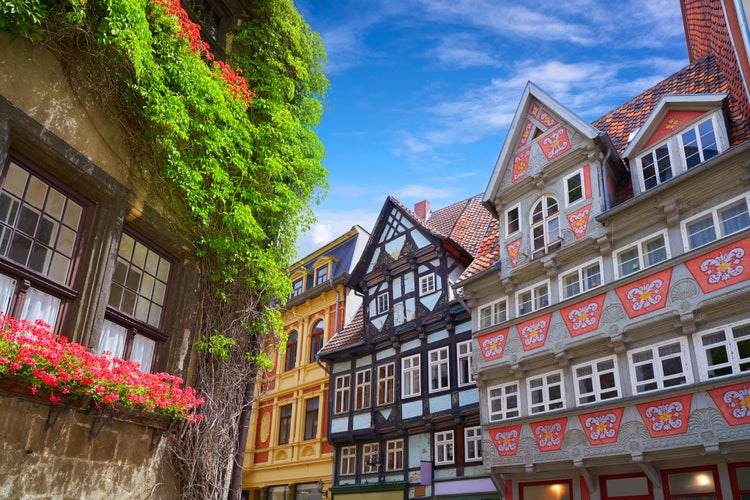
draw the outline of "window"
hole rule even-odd
[[[640,176],[642,185],[642,189],[647,190],[659,185],[673,177],[674,173],[672,166],[668,144],[662,144],[662,145],[650,151],[637,159],[640,166]]]
[[[732,484],[732,488],[734,492],[734,498],[738,498],[741,500],[746,500],[750,499],[750,463],[737,463],[735,464],[729,464],[729,469],[730,481]]]
[[[448,431],[440,432],[436,432],[434,436],[435,456],[435,465],[441,465],[452,464],[454,461],[454,434],[452,429]]]
[[[614,356],[595,361],[590,363],[580,364],[573,367],[573,371],[575,383],[576,400],[579,405],[583,405],[618,397],[620,396],[619,383],[616,360]]]
[[[587,197],[589,195],[585,191],[585,186],[583,178],[583,170],[578,170],[578,171],[564,178],[566,198],[566,206],[569,206]]]
[[[449,364],[448,355],[449,347],[445,347],[429,351],[430,385],[430,390],[431,392],[450,388],[449,387]]]
[[[690,169],[719,154],[719,147],[714,129],[713,121],[708,119],[689,129],[680,135],[680,139],[687,169]]]
[[[320,285],[329,281],[329,268],[328,264],[316,269],[316,285]]]
[[[533,258],[537,258],[559,247],[561,242],[560,238],[559,223],[559,211],[558,204],[555,198],[546,195],[533,206],[531,214],[532,254]]]
[[[420,381],[421,377],[420,362],[420,355],[416,354],[402,359],[402,398],[407,398],[421,395],[421,386]]]
[[[374,473],[378,473],[380,464],[381,464],[379,454],[379,443],[367,443],[363,445],[362,470],[363,474]]]
[[[292,282],[293,290],[292,296],[295,297],[299,295],[303,292],[303,278],[299,278],[295,280]]]
[[[529,413],[534,414],[565,408],[563,380],[562,372],[560,370],[535,377],[527,378]]]
[[[572,498],[572,482],[568,480],[560,482],[545,482],[523,483],[519,483],[520,498],[527,500],[551,499],[558,500],[567,500]]]
[[[664,496],[665,500],[677,500],[690,499],[711,500],[723,498],[721,494],[719,477],[715,466],[703,466],[662,472],[663,481],[665,493]]]
[[[545,282],[521,291],[516,294],[516,300],[519,316],[533,312],[549,305],[549,282]]]
[[[669,258],[669,251],[666,242],[666,231],[655,235],[650,236],[616,252],[615,257],[616,262],[615,273],[618,279],[654,265]]]
[[[288,444],[290,440],[291,428],[292,408],[292,404],[281,406],[280,411],[279,425],[278,442],[279,445]]]
[[[460,386],[466,386],[474,383],[471,365],[472,357],[472,340],[457,343],[458,384]]]
[[[378,390],[377,397],[378,405],[383,405],[392,404],[394,401],[394,379],[395,365],[392,363],[378,366]]]
[[[387,292],[378,295],[377,298],[376,310],[378,315],[385,313],[389,310],[389,296]]]
[[[355,474],[356,446],[349,446],[341,448],[340,461],[340,467],[339,471],[342,476]]]
[[[160,329],[171,265],[170,261],[128,234],[122,233],[111,284],[107,313],[99,343],[98,352],[111,352],[113,356],[132,360],[140,363],[142,371],[151,372],[157,346],[157,340],[162,341],[166,336]]]
[[[436,289],[435,276],[434,272],[426,275],[419,278],[419,283],[420,295],[426,295],[435,292]]]
[[[464,433],[465,461],[468,462],[482,461],[482,435],[481,426],[477,426],[475,427],[468,427],[464,429]]]
[[[350,375],[346,374],[347,375],[342,375],[335,378],[335,400],[334,413],[344,413],[349,411],[350,387]]]
[[[565,299],[590,290],[602,284],[601,259],[586,264],[565,274],[561,275],[560,281],[562,296]]]
[[[634,350],[629,353],[630,362],[631,378],[634,393],[643,393],[677,386],[692,383],[692,379],[689,364],[689,355],[685,339],[679,339],[658,344],[642,349]]]
[[[83,200],[62,192],[40,177],[32,173],[12,158],[8,163],[0,192],[0,255],[10,262],[2,262],[0,278],[0,305],[5,313],[30,321],[41,319],[54,329],[63,303],[73,299],[76,292],[69,286],[73,283],[72,264],[79,241],[79,232],[84,216]]]
[[[750,216],[748,212],[748,198],[744,196],[732,200],[713,209],[700,214],[683,222],[682,224],[687,250],[693,249],[742,230],[750,226]]]
[[[298,337],[298,333],[294,331],[290,333],[287,339],[285,357],[285,370],[288,371],[294,369],[296,364],[297,345]]]
[[[402,438],[397,440],[387,441],[386,446],[386,471],[394,471],[403,469],[403,442]]]
[[[653,493],[651,483],[645,475],[637,474],[621,474],[623,475],[604,476],[600,477],[600,484],[603,492],[602,497],[603,500],[615,499],[646,500],[653,500]]]
[[[520,231],[520,206],[516,205],[505,212],[506,231],[506,238]]]
[[[750,323],[731,325],[715,330],[700,334],[696,336],[696,352],[701,370],[703,379],[709,379],[738,374],[750,370]]]
[[[306,400],[305,424],[304,439],[307,440],[315,439],[317,435],[319,402],[319,398],[314,398]]]
[[[317,353],[322,349],[324,341],[324,320],[318,320],[315,324],[312,330],[311,334],[310,351],[309,362],[314,363],[317,359]]]
[[[359,371],[356,373],[355,386],[355,410],[361,410],[370,407],[371,401],[371,369]]]
[[[489,412],[489,421],[499,421],[519,416],[519,386],[517,382],[504,384],[487,388]]]
[[[479,308],[479,328],[484,329],[497,324],[507,321],[507,302],[506,298],[501,300],[497,301]]]

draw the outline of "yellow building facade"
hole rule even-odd
[[[277,350],[274,368],[261,374],[257,382],[243,470],[243,497],[255,500],[319,500],[332,482],[333,447],[327,441],[328,387],[329,375],[317,360],[318,350],[350,320],[362,300],[347,287],[349,273],[358,260],[369,234],[357,225],[350,231],[292,265],[290,274],[294,290],[282,314],[287,341],[284,349]]]

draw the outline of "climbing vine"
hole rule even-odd
[[[172,184],[185,208],[200,262],[201,277],[196,325],[195,385],[206,400],[202,408],[205,420],[188,428],[173,446],[177,471],[183,481],[183,496],[193,498],[225,498],[227,479],[237,443],[237,422],[258,367],[269,364],[265,347],[269,332],[280,331],[278,311],[268,305],[288,295],[292,288],[283,268],[292,260],[297,234],[312,222],[310,204],[318,201],[326,187],[322,145],[316,134],[328,81],[324,73],[325,56],[320,38],[306,24],[290,0],[252,0],[231,36],[232,42],[220,61],[200,37],[200,30],[176,0],[0,0],[0,31],[45,45],[57,55],[73,81],[97,95],[115,114],[133,143],[136,160],[153,177]]]

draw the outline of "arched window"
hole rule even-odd
[[[532,254],[533,258],[539,257],[559,247],[561,242],[560,237],[559,209],[557,200],[553,197],[549,196],[545,196],[533,206],[531,213],[531,218]]]
[[[298,335],[296,331],[289,334],[286,346],[285,363],[285,370],[290,370],[295,368],[297,348]]]
[[[316,361],[317,354],[323,346],[324,340],[324,320],[318,320],[315,324],[312,330],[311,334],[310,353],[309,360],[311,363]]]

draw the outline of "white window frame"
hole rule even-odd
[[[750,194],[743,194],[727,201],[721,204],[699,213],[692,217],[688,218],[681,222],[681,230],[683,238],[684,248],[686,252],[739,232],[750,226],[745,226],[727,233],[723,224],[727,221],[722,221],[719,216],[720,212],[734,206],[744,200],[745,208],[750,212]],[[714,237],[708,241],[692,246],[688,229],[690,225],[710,218]]]
[[[464,430],[464,462],[482,462],[482,430],[481,426],[475,426],[473,427],[466,427]]]
[[[550,292],[550,280],[544,280],[546,281],[539,282],[529,287],[515,293],[517,315],[520,316],[534,312],[550,305],[551,301]],[[529,311],[522,312],[522,304],[526,304],[526,300],[522,302],[521,298],[525,293],[530,293],[530,299],[529,303],[531,307]],[[542,294],[541,290],[546,287],[546,294]],[[543,298],[546,297],[546,303],[543,303]]]
[[[458,386],[461,387],[475,384],[472,371],[472,340],[467,340],[469,341],[460,342],[456,344],[458,375]]]
[[[663,230],[652,234],[637,241],[614,252],[614,256],[613,261],[615,278],[618,279],[633,274],[667,260],[671,259],[671,254],[667,230]],[[664,243],[665,259],[654,261],[648,257],[655,252],[650,254],[647,249],[648,244],[659,239],[660,237]],[[637,269],[627,272],[623,272],[621,256],[634,250],[637,252]]]
[[[529,413],[531,415],[566,408],[565,394],[566,396],[564,376],[562,370],[556,370],[536,376],[528,377],[526,381],[527,387],[527,397]],[[540,402],[534,403],[534,393],[539,393],[541,397]],[[551,397],[553,391],[559,391],[559,397]]]
[[[362,474],[369,474],[379,472],[380,457],[379,454],[379,445],[378,441],[373,443],[365,443],[362,447]]]
[[[563,178],[563,189],[565,193],[566,208],[585,200],[589,197],[589,193],[586,190],[585,178],[583,168],[581,168]],[[571,201],[571,190],[568,182],[575,177],[579,177],[581,197]]]
[[[454,430],[444,431],[434,433],[434,451],[435,465],[447,465],[455,463]]]
[[[510,419],[520,416],[520,389],[518,381],[502,384],[486,388],[489,421],[494,422]],[[500,408],[493,409],[496,405]]]
[[[340,467],[339,472],[341,476],[353,475],[355,474],[356,460],[356,446],[347,446],[341,448],[340,461]]]
[[[740,321],[694,334],[694,343],[699,369],[700,379],[704,381],[739,375],[748,372],[750,368],[750,356],[743,358],[738,344],[750,342],[750,321]],[[710,364],[708,358],[708,351],[722,348],[726,361],[722,363]],[[734,331],[744,329],[748,330],[736,338]],[[713,335],[716,340],[707,345],[707,343]],[[720,369],[721,373],[712,373]]]
[[[358,411],[370,408],[371,404],[371,394],[372,392],[371,388],[372,370],[369,368],[357,371],[355,374],[355,388],[354,411]]]
[[[436,290],[436,280],[435,273],[433,272],[419,277],[419,284],[420,296],[422,296],[434,293]]]
[[[671,138],[668,140],[660,143],[640,153],[636,158],[636,162],[639,185],[642,193],[654,188],[675,177],[678,173],[674,160],[675,156],[675,149],[674,142]],[[643,158],[649,157],[653,163],[648,167],[654,169],[654,174],[653,178],[656,184],[647,188],[644,175]],[[663,160],[665,157],[669,164],[669,169],[662,170],[659,165],[659,160]],[[657,150],[663,152],[663,147],[666,147],[666,155],[657,156]]]
[[[622,393],[618,370],[617,358],[613,355],[582,363],[577,364],[572,367],[573,378],[576,402],[577,406],[583,406],[621,397]],[[591,384],[591,389],[587,391],[583,391],[580,383],[587,381]],[[612,377],[612,385],[605,385],[604,380]],[[584,370],[590,370],[590,373],[580,373]]]
[[[504,213],[505,229],[505,237],[508,238],[521,232],[521,208],[519,203],[507,209]],[[514,231],[510,231],[511,223],[511,218],[512,212],[515,212],[515,216],[516,224],[519,228]]]
[[[633,349],[628,352],[630,377],[633,394],[642,394],[693,383],[690,365],[690,355],[686,338],[677,338],[647,346],[643,348]],[[665,373],[664,363],[673,363],[678,359],[681,368],[680,372]],[[639,375],[638,369],[642,367],[647,371],[640,371],[642,379],[638,381]],[[678,347],[677,351],[666,352],[666,349]],[[651,376],[647,376],[647,372],[651,372]],[[637,356],[643,358],[637,360]]]
[[[603,284],[603,261],[601,257],[587,262],[565,273],[561,273],[559,280],[559,288],[560,296],[562,300],[587,292]],[[568,293],[568,283],[566,283],[566,278],[574,278],[577,289],[576,293]],[[590,277],[587,273],[596,266],[598,267],[598,281],[590,283]]]
[[[445,346],[428,351],[429,379],[429,392],[435,392],[450,389],[450,374],[449,351],[449,346]]]
[[[401,385],[402,399],[414,397],[421,395],[421,358],[420,354],[414,354],[416,355],[407,356],[401,359],[401,371],[402,381]]]
[[[561,243],[561,219],[560,204],[554,196],[548,195],[544,195],[532,205],[529,215],[529,237],[530,241],[532,258],[538,258],[558,248]],[[537,247],[537,238],[534,233],[537,228],[541,228],[542,232],[542,245]],[[542,218],[538,221],[534,222],[534,211],[540,203]],[[553,201],[556,208],[555,212],[550,215],[550,204],[549,199]]]
[[[403,439],[397,439],[397,440],[386,441],[386,471],[390,472],[392,471],[403,470],[404,466],[404,443]]]
[[[350,383],[351,377],[349,373],[335,377],[335,389],[334,414],[348,413],[351,406],[350,391]]]
[[[508,320],[508,313],[507,296],[501,299],[482,306],[478,308],[477,329],[485,329],[504,322]]]
[[[377,365],[378,378],[377,401],[378,406],[393,404],[395,399],[395,363],[388,363],[386,364]]]
[[[376,314],[379,315],[386,313],[390,310],[389,296],[389,292],[386,291],[377,295],[376,300]]]

